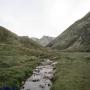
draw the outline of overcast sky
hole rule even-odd
[[[0,26],[3,26],[7,28],[13,32],[15,32],[17,34],[22,36],[23,35],[31,37],[37,37],[39,38],[44,35],[54,36],[55,37],[65,30],[67,27],[90,11],[90,0],[0,0]]]

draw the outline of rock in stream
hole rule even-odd
[[[33,73],[31,77],[27,79],[23,86],[22,86],[20,90],[50,90],[50,89],[52,85],[52,81],[50,80],[54,77],[55,69],[54,71],[55,67],[55,64],[56,66],[57,62],[54,62],[48,59],[45,59],[42,63],[41,61],[41,65],[35,68],[37,69],[33,70]]]

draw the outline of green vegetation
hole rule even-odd
[[[90,11],[86,16],[77,21],[68,28],[60,35],[56,38],[50,43],[46,46],[48,47],[52,47],[50,48],[58,50],[59,53],[57,53],[58,61],[58,65],[56,66],[57,72],[55,75],[54,84],[51,90],[89,90],[90,88]]]
[[[25,56],[4,56],[0,57],[0,87],[6,86],[11,87],[15,87],[19,88],[21,84],[21,82],[27,78],[27,77],[31,75],[32,71],[35,67],[35,66],[39,64],[40,60],[40,59],[34,56],[30,56],[32,57],[28,56],[24,55]]]
[[[89,90],[90,88],[90,53],[84,53],[76,52],[78,53],[72,52],[73,53],[66,52],[62,52],[58,54],[58,65],[56,66],[57,70],[56,75],[55,73],[55,78],[53,86],[51,89],[52,90]]]
[[[90,13],[88,13],[85,17],[79,20],[72,25],[64,32],[49,44],[47,46],[55,49],[57,49],[52,51],[51,49],[42,47],[37,43],[26,36],[21,37],[0,26],[0,88],[4,86],[13,87],[17,87],[17,90],[21,90],[19,89],[22,83],[22,81],[24,81],[32,74],[32,70],[38,65],[39,65],[43,58],[50,58],[54,57],[58,62],[57,66],[56,67],[56,72],[55,77],[53,80],[54,83],[51,89],[52,90],[89,90],[90,88],[90,47]],[[62,52],[60,51],[56,51],[58,50],[62,50]],[[67,52],[68,51],[70,52]],[[82,51],[84,52],[81,52]]]
[[[21,37],[20,37],[6,29],[2,27],[0,27],[0,88],[5,86],[12,87],[17,87],[17,89],[19,89],[21,84],[23,83],[21,82],[25,80],[32,74],[32,70],[41,62],[42,58],[47,57],[48,57],[48,53],[47,49],[46,49],[42,47],[38,44],[30,39],[30,38],[25,36]]]
[[[60,52],[56,55],[58,58],[58,65],[56,67],[57,71],[55,75],[54,84],[51,89],[52,90],[89,90],[90,88],[90,11],[86,16],[81,19],[77,21],[68,28],[60,35],[54,40],[50,43],[49,43],[47,47],[50,47],[54,49],[59,50],[61,50],[57,52]]]

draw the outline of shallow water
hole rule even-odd
[[[54,71],[55,65],[56,64],[58,63],[56,62],[54,62],[48,59],[45,59],[42,63],[41,61],[41,65],[35,68],[37,69],[33,70],[33,73],[31,77],[27,79],[23,86],[22,86],[20,90],[50,90],[50,89],[52,85],[51,79],[54,77],[55,69]]]

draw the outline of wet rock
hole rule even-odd
[[[50,88],[52,85],[51,79],[55,78],[54,77],[55,69],[54,71],[55,67],[55,64],[56,66],[57,62],[54,62],[48,59],[44,59],[44,63],[43,61],[40,66],[36,67],[35,71],[34,69],[33,71],[33,75],[29,78],[27,80],[23,86],[24,87],[20,90],[50,90]]]

